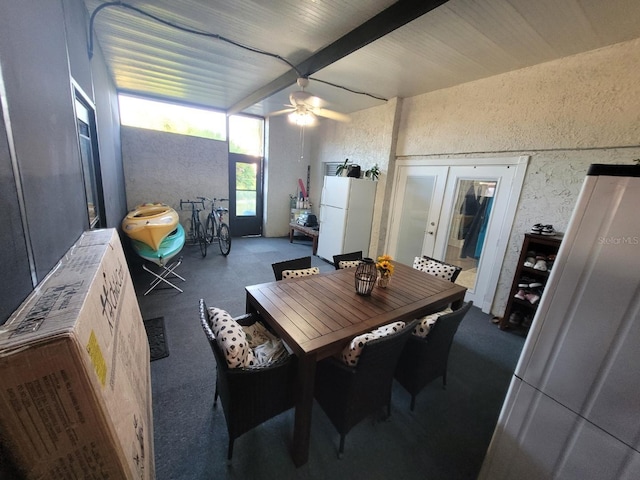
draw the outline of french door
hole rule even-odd
[[[456,282],[468,288],[465,301],[471,300],[486,313],[490,311],[526,168],[528,157],[491,159],[463,159],[447,165],[435,164],[431,161],[398,160],[392,204],[393,208],[386,251],[401,263],[411,265],[415,256],[427,255],[463,267]]]

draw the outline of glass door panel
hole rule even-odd
[[[400,167],[398,171],[396,190],[397,194],[393,211],[397,212],[392,223],[390,235],[389,254],[397,261],[411,266],[415,257],[433,252],[435,235],[441,208],[447,169],[439,167]]]
[[[229,205],[229,223],[232,236],[261,235],[262,231],[262,158],[248,155],[229,153],[229,194],[230,198]]]
[[[463,267],[456,282],[466,287],[470,290],[474,290],[476,282],[478,263],[482,253],[488,223],[497,182],[489,180],[463,179],[458,179],[454,196],[454,207],[449,224],[445,255],[444,261]]]

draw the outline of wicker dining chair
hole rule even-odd
[[[385,408],[388,417],[391,413],[391,397],[394,371],[401,352],[417,323],[416,319],[406,324],[404,328],[397,332],[368,342],[363,347],[356,367],[348,366],[337,358],[330,357],[317,364],[315,384],[315,397],[318,402],[340,435],[340,444],[337,456],[341,457],[344,451],[345,438],[348,432],[365,418]]]
[[[454,337],[461,322],[474,303],[470,301],[451,313],[440,316],[424,338],[412,334],[406,343],[398,361],[394,377],[411,395],[410,410],[414,410],[416,397],[429,383],[442,376],[443,388],[446,388],[448,358]]]
[[[276,281],[282,280],[282,272],[286,270],[297,270],[311,268],[311,256],[306,256],[308,257],[303,257],[279,262],[273,263],[272,266]]]
[[[413,264],[413,268],[417,269],[441,278],[447,277],[451,282],[455,282],[462,269],[462,267],[455,265],[427,256],[423,256],[421,257],[416,257]],[[433,263],[433,268],[424,268],[423,264],[428,264]],[[440,272],[444,269],[444,273]],[[418,265],[419,262],[422,265]]]
[[[207,307],[202,298],[199,302],[200,321],[214,355],[217,366],[216,384],[213,407],[215,408],[220,397],[226,422],[229,439],[228,448],[228,461],[232,459],[234,441],[243,434],[294,406],[295,394],[294,390],[297,368],[297,361],[294,355],[284,357],[268,366],[257,368],[229,368],[225,356],[219,347],[211,328]],[[241,325],[251,325],[257,320],[255,315],[247,314],[233,318]]]
[[[353,261],[362,260],[363,256],[363,251],[356,251],[358,252],[353,252],[336,255],[333,256],[333,263],[336,270],[340,269],[340,261]]]

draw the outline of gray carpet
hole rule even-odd
[[[288,239],[234,238],[230,255],[226,258],[213,251],[203,259],[196,247],[184,247],[182,264],[177,270],[187,281],[179,283],[184,293],[171,289],[158,288],[146,296],[142,295],[152,278],[142,270],[138,258],[129,256],[143,319],[164,316],[167,334],[171,341],[171,356],[151,363],[156,467],[157,480],[240,479],[417,479],[476,479],[524,340],[521,336],[500,330],[475,306],[463,321],[455,338],[450,357],[447,389],[438,381],[431,384],[417,398],[415,412],[409,412],[409,395],[396,384],[393,394],[391,417],[383,422],[374,418],[363,421],[347,435],[344,458],[337,459],[339,436],[318,405],[314,406],[309,462],[300,468],[294,467],[290,455],[293,411],[287,412],[240,437],[235,443],[232,464],[227,466],[226,457],[228,439],[222,408],[212,409],[215,379],[214,358],[198,321],[198,298],[204,298],[208,305],[224,308],[235,316],[245,312],[244,286],[274,280],[271,263],[311,254],[311,243],[300,239],[290,244]],[[324,272],[334,267],[314,256],[312,262]]]

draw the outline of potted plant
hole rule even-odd
[[[378,168],[377,162],[374,166],[369,169],[365,171],[365,176],[366,178],[370,178],[374,181],[377,180],[380,173],[379,166]]]
[[[336,175],[338,176],[342,176],[346,175],[348,168],[348,158],[346,158],[343,164],[339,165],[336,169]]]

